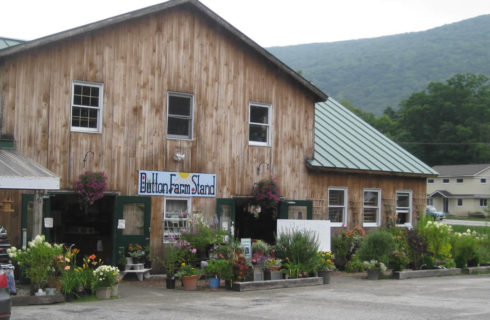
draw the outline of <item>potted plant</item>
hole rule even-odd
[[[269,179],[264,179],[255,184],[253,190],[253,194],[257,203],[261,206],[265,208],[271,208],[276,207],[280,200],[280,190],[276,181],[271,178],[267,178]]]
[[[265,269],[264,276],[264,280],[280,280],[281,278],[281,271],[280,271],[282,263],[282,259],[275,258],[271,257],[269,257],[269,258],[265,260],[264,265]]]
[[[201,270],[192,266],[192,265],[184,263],[183,261],[179,270],[176,274],[177,277],[182,280],[184,290],[191,291],[196,290],[197,288],[197,283]]]
[[[111,287],[116,284],[119,274],[119,270],[117,267],[106,265],[102,265],[93,271],[94,279],[94,283],[93,285],[96,291],[96,297],[100,299],[109,299],[111,295]]]
[[[317,268],[318,274],[319,277],[323,277],[323,281],[325,285],[326,284],[330,283],[330,275],[332,271],[336,269],[336,267],[333,261],[334,259],[334,255],[329,251],[318,251],[317,256],[318,264]]]
[[[177,247],[176,243],[172,243],[165,246],[164,259],[157,257],[154,259],[161,264],[165,270],[166,274],[166,285],[167,289],[175,289],[175,277],[178,266],[178,262],[180,261],[181,257],[181,248]]]
[[[145,252],[143,248],[140,244],[129,244],[128,249],[128,254],[132,259],[134,264],[140,263],[144,263]]]
[[[79,176],[79,180],[75,181],[74,186],[75,192],[79,194],[81,201],[83,205],[85,214],[89,213],[88,212],[88,206],[93,204],[97,200],[103,197],[105,191],[107,187],[107,176],[105,176],[104,172],[95,172],[87,171]]]
[[[377,280],[380,278],[380,274],[384,273],[387,270],[386,265],[382,262],[375,260],[371,260],[369,261],[365,261],[364,260],[363,265],[367,271],[367,279],[372,280]]]

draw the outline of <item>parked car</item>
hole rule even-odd
[[[10,292],[8,284],[7,275],[4,273],[0,273],[0,319],[10,320],[11,310],[11,299]]]
[[[441,220],[445,218],[446,213],[438,211],[437,210],[435,207],[431,206],[427,206],[426,209],[426,215],[429,216],[433,217],[434,220]]]

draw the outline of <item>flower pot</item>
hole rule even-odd
[[[132,264],[133,264],[133,257],[126,257],[126,264],[129,264],[127,265]]]
[[[330,276],[332,271],[328,270],[321,270],[323,271],[318,271],[318,276],[323,278],[323,284],[329,284],[330,282]]]
[[[111,287],[101,287],[96,289],[96,297],[99,299],[110,299],[111,295]]]
[[[169,289],[175,289],[175,278],[173,277],[171,278],[167,278],[166,281],[166,288]]]
[[[116,285],[111,286],[111,292],[110,296],[113,297],[118,297],[118,284],[114,284]]]
[[[192,291],[197,290],[197,287],[198,275],[193,275],[191,276],[183,276],[182,279],[184,290],[188,291]]]
[[[279,271],[272,271],[269,269],[264,271],[264,280],[281,280],[282,278],[282,273]]]
[[[380,269],[374,269],[372,270],[367,270],[367,279],[370,280],[379,280],[380,276]]]
[[[253,277],[253,281],[264,281],[264,273],[262,269],[258,268],[254,268]]]
[[[56,294],[56,288],[46,288],[45,291],[46,291],[46,295],[51,296]]]
[[[220,279],[218,278],[209,278],[209,287],[212,289],[218,289],[220,285]]]

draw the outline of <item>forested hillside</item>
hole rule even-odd
[[[372,112],[378,116],[389,106],[397,109],[402,100],[407,99],[412,93],[425,89],[430,82],[444,81],[457,74],[476,73],[490,76],[490,15],[485,15],[421,32],[411,33],[368,39],[267,48],[268,50],[296,71],[301,71],[304,77],[328,94],[338,100],[348,99],[352,105],[365,111]],[[335,32],[335,30],[325,30],[325,32]]]

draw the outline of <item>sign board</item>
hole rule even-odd
[[[125,229],[125,219],[118,219],[118,222],[117,229]]]
[[[44,227],[47,228],[53,228],[53,218],[51,217],[45,217],[44,220]]]
[[[319,249],[321,251],[331,251],[331,224],[329,220],[303,220],[281,219],[277,219],[277,233],[279,238],[283,234],[292,232],[297,231],[302,231],[310,233],[315,233],[318,238],[319,244],[320,244]]]
[[[251,242],[251,238],[242,238],[241,241],[241,246],[244,250],[245,259],[249,261],[251,260],[252,255]]]
[[[216,192],[217,188],[216,183],[216,174],[192,173],[177,172],[157,171],[151,171],[139,170],[138,179],[138,194],[145,196],[162,196],[185,197],[216,197]]]

